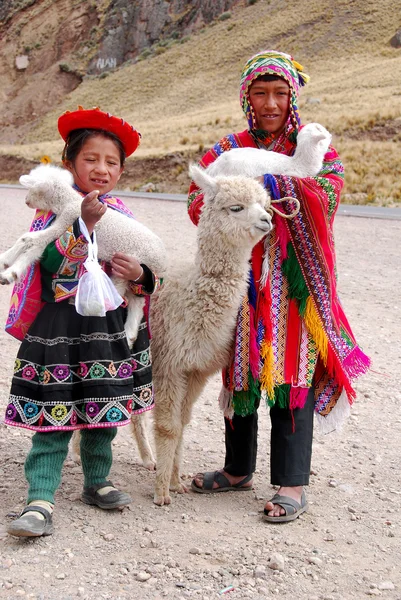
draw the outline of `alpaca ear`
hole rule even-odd
[[[201,168],[194,164],[189,166],[189,174],[191,178],[196,184],[206,195],[210,197],[214,197],[216,193],[217,189],[217,184],[216,180],[208,175],[205,170]]]

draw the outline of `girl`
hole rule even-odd
[[[143,318],[134,347],[129,349],[124,330],[126,309],[121,306],[102,317],[82,317],[75,311],[74,301],[79,279],[84,271],[83,264],[87,256],[87,242],[81,231],[78,219],[65,233],[46,248],[39,265],[30,267],[37,276],[27,277],[18,286],[27,287],[37,280],[41,285],[40,299],[42,307],[26,333],[18,352],[5,423],[33,430],[32,447],[25,463],[25,473],[29,486],[27,505],[19,517],[8,526],[8,533],[18,536],[39,536],[53,533],[52,516],[55,492],[60,483],[62,466],[67,454],[69,441],[74,430],[81,429],[81,457],[84,480],[82,501],[106,510],[124,506],[133,501],[129,495],[116,489],[107,479],[112,463],[112,442],[119,426],[129,423],[131,414],[153,408],[153,395],[147,324]],[[131,213],[120,200],[108,195],[120,178],[123,171],[125,158],[133,153],[139,145],[140,134],[125,121],[97,109],[85,110],[80,107],[77,111],[64,113],[58,120],[58,129],[64,141],[63,164],[73,175],[75,188],[82,194],[81,216],[90,234],[107,209],[117,210],[132,218]],[[131,256],[116,253],[110,265],[101,265],[109,273],[129,281],[133,292],[140,295],[152,294],[157,280],[150,270]],[[41,229],[51,222],[52,215],[37,213],[32,228]],[[14,307],[9,320],[18,312]],[[29,291],[19,297],[29,297]]]

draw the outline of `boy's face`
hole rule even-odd
[[[100,195],[106,194],[112,190],[120,178],[124,168],[121,165],[119,149],[113,141],[100,134],[87,139],[77,156],[74,162],[66,161],[65,166],[73,175],[75,184],[84,192],[88,193],[95,190],[99,190]]]
[[[258,128],[273,134],[279,134],[284,128],[288,119],[289,114],[290,88],[286,81],[282,79],[267,81],[256,79],[251,85],[249,89],[249,95],[250,101],[254,110],[258,126]]]

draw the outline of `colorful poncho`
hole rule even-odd
[[[274,404],[291,409],[304,406],[309,388],[313,385],[315,390],[315,411],[322,417],[327,430],[334,428],[356,396],[350,380],[367,371],[370,361],[357,345],[337,295],[335,253],[332,227],[343,183],[343,167],[335,150],[331,147],[325,157],[323,167],[318,176],[301,179],[284,176],[265,176],[265,183],[272,197],[296,196],[302,205],[298,215],[290,221],[274,214],[273,221],[275,226],[271,234],[256,245],[252,255],[249,290],[239,310],[232,363],[224,369],[222,403],[226,413],[245,415],[254,412],[257,399],[265,395],[270,406]],[[223,138],[202,158],[200,165],[206,167],[223,152],[238,147],[258,147],[255,137],[249,130]],[[280,135],[272,149],[283,154],[292,155],[295,149],[298,130],[289,122],[285,132]],[[188,205],[190,218],[197,224],[203,202],[203,195],[193,182],[190,188]],[[293,209],[293,202],[284,202],[284,210],[288,215]],[[331,413],[336,405],[338,410]]]

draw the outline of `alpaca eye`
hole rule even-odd
[[[229,206],[229,210],[233,212],[240,212],[244,210],[244,207],[239,205]]]

